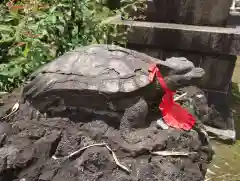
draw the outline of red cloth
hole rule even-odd
[[[173,97],[175,93],[168,88],[159,70],[156,65],[154,65],[149,68],[149,80],[152,82],[155,76],[156,76],[161,86],[165,92],[165,93],[162,98],[162,100],[159,106],[160,111],[161,110],[163,117],[164,122],[169,126],[180,129],[187,130],[191,130],[194,125],[196,121],[194,117],[185,109],[175,102]]]

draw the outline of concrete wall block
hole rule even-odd
[[[131,49],[141,52],[146,53],[148,55],[159,59],[162,60],[164,59],[164,51],[160,49],[156,49],[142,46],[138,46],[133,44],[129,44],[126,46],[130,49]]]
[[[232,75],[234,70],[235,64],[237,58],[236,56],[226,55],[211,55],[213,56],[207,55],[203,55],[201,61],[200,66],[204,69],[206,73],[201,82],[200,88],[201,87],[202,88],[220,91],[228,91],[229,85],[231,83]]]
[[[211,108],[212,107],[215,113],[214,114],[215,117],[212,117],[214,120],[210,126],[217,127],[215,128],[225,129],[234,130],[234,122],[231,111],[231,100],[232,96],[231,93],[232,93],[231,89],[231,85],[230,83],[230,88],[228,92],[224,93],[219,92],[211,90],[204,90],[205,94],[206,96],[207,94],[208,104]]]
[[[148,8],[147,8],[145,13],[143,13],[146,17],[145,21],[158,22],[173,23],[184,24],[194,25],[217,26],[225,26],[229,13],[230,8],[233,0],[147,0],[147,4]],[[131,16],[137,16],[140,14],[132,11]]]

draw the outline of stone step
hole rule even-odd
[[[213,53],[229,55],[240,55],[240,30],[236,28],[211,27],[207,26],[199,26],[168,23],[164,23],[148,22],[140,21],[122,20],[120,16],[117,16],[108,21],[108,23],[117,25],[121,28],[131,27],[131,30],[128,34],[128,43],[164,49],[177,50],[193,51],[201,53]]]

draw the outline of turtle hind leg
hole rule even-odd
[[[138,128],[145,125],[146,127],[146,119],[148,112],[148,105],[146,101],[142,98],[140,98],[137,102],[125,110],[125,111],[120,123],[120,131],[121,135],[125,140],[126,141],[130,143],[136,143],[140,141],[142,139],[136,134],[137,132],[137,128]]]

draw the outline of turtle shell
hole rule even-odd
[[[23,98],[35,100],[40,98],[44,95],[50,98],[57,95],[56,92],[59,92],[58,96],[63,97],[68,94],[68,100],[77,99],[73,96],[77,92],[79,100],[85,104],[88,102],[90,97],[96,101],[96,95],[102,95],[110,99],[117,96],[123,97],[125,95],[136,91],[149,85],[148,72],[149,67],[154,61],[152,57],[142,53],[117,46],[113,45],[93,45],[75,49],[74,51],[68,52],[42,67],[32,74],[30,82],[23,88]],[[107,101],[102,99],[98,102]]]

